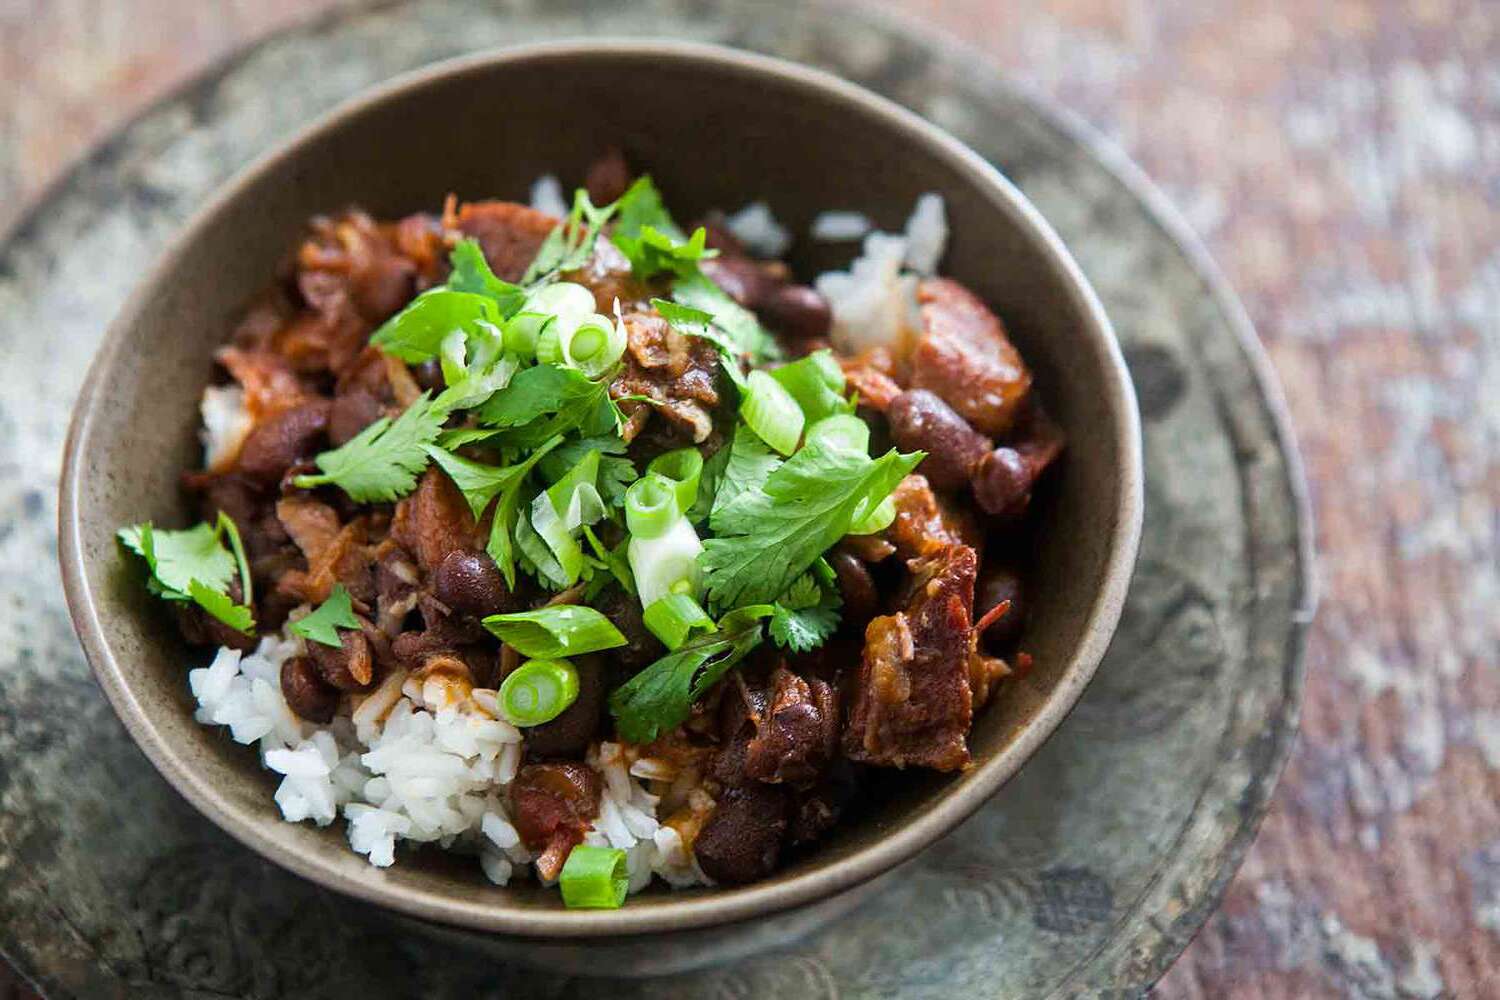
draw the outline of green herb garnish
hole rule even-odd
[[[221,511],[214,524],[202,523],[185,530],[156,530],[150,521],[122,529],[116,535],[124,545],[142,557],[151,573],[148,583],[154,593],[166,600],[196,603],[215,618],[246,634],[251,634],[253,627],[251,576],[237,529],[232,519]],[[238,571],[245,603],[237,605],[229,595],[229,586]],[[225,536],[230,540],[228,549],[223,542]]]
[[[360,622],[353,612],[351,596],[342,584],[335,584],[326,600],[316,609],[290,625],[291,631],[304,638],[335,648],[343,645],[337,629],[360,629]]]
[[[358,502],[391,502],[415,488],[417,475],[426,467],[428,455],[425,448],[435,441],[447,416],[446,411],[434,405],[425,392],[393,422],[388,416],[378,419],[340,447],[320,454],[314,459],[322,474],[296,476],[292,483],[299,488],[308,489],[327,484],[337,485]]]

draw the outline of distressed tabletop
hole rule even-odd
[[[1247,306],[1286,388],[1311,479],[1323,576],[1321,613],[1310,634],[1304,731],[1260,836],[1219,910],[1157,990],[1165,997],[1425,997],[1493,995],[1500,972],[1500,694],[1497,690],[1500,328],[1500,75],[1500,10],[1444,0],[1153,4],[1138,0],[896,0],[887,4],[982,49],[989,67],[1075,110],[1142,164],[1207,242]],[[0,716],[0,743],[34,757],[101,757],[119,795],[144,797],[160,838],[176,842],[205,836],[128,747],[79,664],[45,553],[64,410],[41,399],[72,394],[101,317],[189,205],[180,197],[209,183],[202,158],[148,163],[143,152],[216,113],[213,90],[163,109],[91,162],[97,173],[163,172],[90,197],[127,209],[108,216],[104,259],[0,255],[2,413],[0,565],[44,568],[0,581],[0,628],[8,667],[25,666],[31,700]],[[265,0],[212,6],[160,0],[61,0],[0,5],[0,226],[91,144],[172,85],[248,40],[331,4]],[[164,857],[131,876],[142,900],[127,920],[82,927],[29,883],[30,948],[16,957],[59,995],[95,995],[96,979],[60,980],[57,968],[106,954],[110,971],[162,996],[196,969],[193,991],[264,994],[230,934],[195,943],[181,932],[208,918],[255,936],[223,894],[201,893],[184,907],[185,888],[223,867],[251,881],[265,872],[229,847],[222,856]],[[972,921],[1026,918],[1043,941],[1083,937],[1125,903],[1077,865],[1052,865],[1044,882],[1026,880],[1026,816],[1014,819],[1021,876],[973,892],[937,871],[932,888]],[[1157,703],[1133,703],[1148,738],[1225,651],[1203,643],[1190,615],[1164,636],[1177,656],[1128,666],[1158,672]],[[1182,357],[1166,342],[1133,345],[1149,430],[1184,418]],[[1133,971],[1128,956],[1101,956],[1122,986],[1147,982],[1203,918],[1168,906]],[[897,92],[923,82],[889,70],[889,52],[871,32],[841,31],[835,49],[850,73]],[[18,846],[64,863],[58,874],[89,874],[90,843],[108,817],[86,810],[49,842]],[[790,53],[822,28],[741,4],[743,42]],[[1020,179],[1067,236],[1090,226],[1037,175]],[[44,280],[52,295],[18,341],[18,286]],[[1114,748],[1124,739],[1117,716],[1095,710],[1069,724]],[[43,214],[17,235],[18,243],[45,230],[82,237],[93,220]],[[1149,302],[1108,303],[1127,338],[1152,330]],[[1129,266],[1078,249],[1109,300]],[[1201,587],[1134,595],[1135,606],[1195,607]],[[0,895],[0,947],[17,949],[18,897]],[[963,134],[952,100],[918,108]],[[20,798],[3,769],[17,758],[0,755],[0,810]],[[1164,641],[1139,615],[1130,649]],[[333,65],[318,68],[325,89],[357,85]],[[1254,797],[1223,809],[1229,825],[1257,812]],[[794,971],[812,983],[826,965],[803,953]],[[1146,552],[1170,563],[1180,553],[1158,533]],[[48,361],[41,383],[7,374]],[[1151,504],[1182,501],[1158,478]],[[745,996],[756,983],[729,979],[724,996]],[[718,3],[682,3],[683,16],[717,10]],[[0,820],[0,853],[17,851],[6,829]],[[212,980],[223,968],[242,968],[237,982]],[[1211,905],[1216,885],[1198,885],[1195,896]],[[597,28],[598,18],[577,15],[573,29]],[[1121,672],[1104,670],[1095,699]],[[34,943],[52,944],[44,970]]]

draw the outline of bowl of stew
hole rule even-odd
[[[456,60],[398,79],[337,110],[239,174],[187,224],[112,325],[76,405],[61,491],[60,552],[73,621],[106,695],[154,765],[200,812],[267,858],[321,885],[405,915],[538,945],[735,935],[824,912],[927,847],[994,795],[1067,715],[1109,644],[1133,566],[1141,520],[1141,457],[1134,395],[1108,320],[1078,267],[1037,211],[991,166],[933,125],[872,94],[809,68],[714,47],[678,43],[584,42],[530,46]]]

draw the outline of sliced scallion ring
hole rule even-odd
[[[758,369],[749,374],[741,403],[741,413],[747,425],[768,445],[784,455],[791,455],[801,437],[805,421],[803,410],[786,388],[766,371]]]
[[[559,885],[565,906],[571,908],[615,909],[622,905],[628,893],[629,877],[625,850],[581,844],[572,849],[559,875]]]
[[[536,356],[538,342],[546,329],[556,323],[556,318],[553,314],[531,311],[523,311],[512,317],[505,324],[503,338],[505,350],[527,360]]]
[[[647,473],[655,473],[674,483],[679,511],[687,511],[696,501],[705,460],[695,447],[684,447],[657,456],[647,466]]]
[[[678,496],[675,484],[663,476],[649,472],[626,489],[625,506],[627,526],[633,538],[644,540],[658,537],[664,534],[682,514],[677,501]]]
[[[519,727],[529,727],[543,724],[557,717],[576,700],[579,690],[579,680],[576,668],[566,659],[532,659],[521,664],[504,679],[498,693],[499,706],[506,720]]]
[[[695,635],[715,629],[714,622],[704,609],[688,594],[674,592],[658,599],[644,611],[643,620],[648,629],[671,650],[676,650]]]
[[[843,395],[846,383],[843,371],[829,350],[820,350],[798,360],[774,369],[770,373],[789,393],[802,409],[808,421],[816,421],[833,414],[849,412],[852,408]]]

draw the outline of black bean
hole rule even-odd
[[[320,450],[329,423],[330,403],[326,400],[317,400],[292,407],[258,422],[247,435],[238,457],[238,469],[245,475],[267,484],[275,484],[287,469],[302,459],[311,457]]]
[[[605,683],[603,667],[598,656],[586,655],[571,659],[579,675],[579,693],[574,702],[552,721],[525,729],[525,747],[528,757],[534,759],[581,757],[597,735],[605,700]]]
[[[449,553],[433,572],[432,583],[434,596],[457,614],[476,617],[500,613],[506,609],[510,596],[498,567],[488,554],[480,551],[459,549]]]
[[[308,657],[298,656],[284,660],[280,675],[280,687],[289,708],[301,718],[314,723],[325,724],[331,721],[339,703],[340,696],[339,691],[325,682],[317,668]]]
[[[840,549],[830,552],[826,557],[834,570],[843,602],[842,616],[844,621],[861,629],[879,611],[879,593],[870,571],[862,561],[849,552]]]
[[[992,446],[990,441],[971,427],[966,420],[934,393],[922,388],[900,393],[891,403],[886,412],[892,436],[897,445],[904,450],[922,450],[928,453],[918,469],[935,489],[948,491],[960,489],[968,483],[975,468]]]
[[[999,515],[1011,515],[1021,513],[1027,502],[1036,477],[1032,467],[1016,449],[1002,446],[983,456],[975,469],[973,481],[973,494],[980,507],[989,513]]]
[[[1026,609],[1020,576],[1010,567],[986,565],[983,570],[976,589],[974,616],[976,621],[1006,600],[1010,602],[1009,610],[985,630],[982,638],[987,649],[995,655],[1004,655],[1010,651],[1020,636],[1025,624]]]
[[[825,298],[812,287],[788,284],[778,288],[763,300],[757,309],[759,316],[776,332],[801,340],[823,337],[829,333],[832,320],[831,307]]]
[[[325,682],[335,688],[345,691],[357,691],[369,689],[374,678],[374,657],[370,642],[362,630],[338,629],[341,647],[333,647],[314,640],[307,640],[307,651]]]
[[[694,853],[703,871],[718,883],[743,884],[759,880],[771,874],[777,866],[788,822],[788,804],[785,789],[753,783],[746,786],[726,789],[694,842]]]

